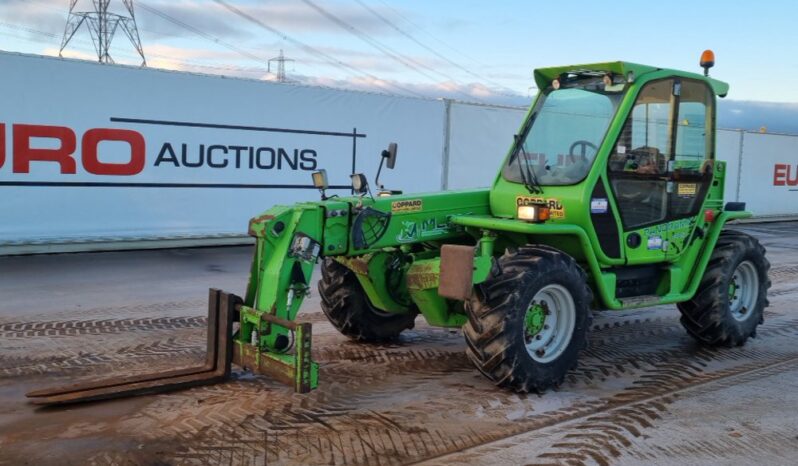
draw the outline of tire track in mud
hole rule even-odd
[[[0,332],[37,334],[19,341],[39,345],[34,356],[0,356],[0,375],[22,376],[49,373],[55,375],[71,374],[76,375],[98,372],[107,373],[109,365],[121,364],[130,358],[149,358],[157,367],[159,362],[170,364],[169,358],[176,355],[195,355],[199,357],[203,354],[205,337],[199,334],[135,344],[126,342],[140,339],[138,332],[172,332],[176,330],[199,329],[205,327],[205,318],[195,316],[151,319],[136,319],[64,322],[38,322],[27,325],[19,323],[0,325]],[[453,331],[429,327],[422,330],[410,331],[397,343],[376,345],[354,343],[336,336],[335,342],[314,347],[314,359],[322,363],[342,361],[369,364],[388,364],[412,361],[459,360],[463,351],[463,342],[459,330]],[[620,342],[646,335],[651,336],[682,330],[675,319],[639,319],[594,326],[595,344],[605,345],[609,342]],[[135,332],[124,336],[125,346],[112,351],[103,351],[107,342],[85,344],[76,351],[64,344],[53,345],[51,340],[53,332],[60,332],[62,336],[77,336],[116,333],[124,334],[128,329]],[[46,339],[47,348],[42,348],[36,338]]]
[[[781,373],[786,369],[798,368],[798,354],[776,356],[775,361],[762,367],[761,363],[753,362],[735,368],[721,371],[713,377],[703,377],[699,374],[692,374],[698,381],[690,385],[682,386],[670,382],[661,374],[674,371],[670,368],[661,369],[659,374],[651,377],[646,381],[655,384],[664,384],[652,398],[618,406],[599,413],[591,414],[555,425],[555,438],[550,446],[536,456],[529,464],[534,465],[555,465],[565,463],[576,465],[594,464],[608,465],[622,456],[636,451],[637,447],[635,440],[645,439],[645,431],[654,427],[654,423],[668,413],[668,405],[679,399],[684,393],[701,388],[703,390],[718,390],[736,384],[740,384]],[[502,442],[503,447],[521,444],[524,440],[520,438],[515,441]],[[463,453],[457,456],[468,458],[468,453]],[[722,453],[716,449],[715,454]]]
[[[126,374],[140,365],[146,367],[150,371],[159,369],[158,365],[168,358],[169,364],[164,370],[175,368],[176,364],[194,365],[202,362],[205,350],[199,346],[171,338],[129,347],[124,347],[110,353],[98,353],[78,350],[50,356],[0,356],[0,379],[39,375],[56,376],[76,376],[98,374],[109,376],[116,374]]]
[[[695,440],[691,439],[682,441],[675,445],[663,446],[659,445],[647,446],[645,442],[636,442],[635,448],[625,450],[623,454],[641,462],[649,463],[658,459],[667,458],[675,463],[682,461],[688,464],[697,459],[709,460],[716,463],[722,461],[729,464],[733,461],[741,464],[750,460],[751,456],[756,455],[760,464],[794,464],[794,454],[784,452],[785,446],[794,445],[796,440],[796,436],[794,431],[775,429],[771,425],[769,431],[765,434],[747,431],[744,436],[736,432],[723,432],[709,438],[705,437]]]
[[[184,301],[172,301],[108,307],[96,307],[83,309],[67,310],[56,312],[50,312],[42,314],[30,314],[26,311],[26,318],[31,319],[31,322],[50,321],[54,320],[63,321],[74,321],[78,317],[84,320],[97,320],[118,317],[130,317],[136,315],[140,317],[161,317],[168,313],[178,311],[185,315],[187,311],[196,310],[197,312],[187,312],[191,314],[201,315],[207,313],[207,300],[186,300]],[[20,322],[12,316],[0,317],[0,326]]]
[[[133,331],[166,330],[174,330],[186,328],[207,328],[207,317],[192,316],[190,317],[169,317],[125,319],[80,320],[64,321],[17,322],[0,324],[0,338],[7,339],[23,339],[43,337],[47,338],[80,336]]]
[[[311,457],[323,463],[390,464],[422,460],[588,416],[598,415],[609,410],[645,401],[666,406],[670,399],[646,400],[699,384],[762,369],[763,364],[796,357],[794,353],[744,349],[705,350],[694,353],[690,348],[675,348],[650,361],[648,355],[638,356],[637,376],[631,384],[612,397],[575,403],[567,408],[543,413],[533,418],[511,422],[491,418],[477,436],[473,430],[458,432],[458,426],[430,419],[430,411],[463,413],[463,396],[477,401],[483,394],[495,398],[518,399],[519,395],[489,392],[494,389],[487,385],[482,392],[470,387],[457,397],[384,411],[386,401],[395,400],[419,385],[455,370],[445,363],[427,373],[425,367],[406,367],[407,372],[398,371],[376,392],[367,388],[385,377],[369,374],[374,368],[331,367],[328,371],[351,382],[324,381],[329,384],[310,395],[286,397],[284,389],[272,384],[263,384],[267,393],[248,385],[206,387],[200,391],[216,391],[218,404],[198,411],[185,412],[187,405],[196,404],[197,393],[186,394],[184,402],[171,404],[166,410],[180,413],[169,428],[186,450],[171,457],[180,464],[206,464],[196,458],[213,455],[223,462],[220,451],[248,452],[249,457],[278,462],[307,462]],[[319,445],[328,445],[329,452],[318,446],[308,458],[285,437],[311,439]],[[798,320],[774,324],[760,333],[795,335],[798,331]],[[626,417],[601,419],[628,433]],[[348,444],[343,455],[334,447],[337,441]],[[364,425],[368,425],[368,437],[357,440]],[[462,357],[463,366],[457,369],[471,371],[470,364]],[[371,419],[378,408],[383,421]],[[736,367],[713,368],[713,363]],[[628,361],[619,359],[612,364],[625,365]],[[409,430],[396,426],[417,426]],[[165,407],[153,407],[158,412]],[[397,437],[403,442],[397,446]]]
[[[779,372],[786,363],[795,364],[798,356],[793,353],[789,355],[769,354],[771,365],[763,367],[762,361],[749,362],[741,366],[709,373],[686,369],[680,363],[674,363],[644,378],[641,386],[632,386],[608,399],[585,403],[529,420],[507,424],[496,424],[485,430],[432,423],[407,428],[398,413],[362,411],[352,411],[343,407],[320,414],[308,409],[285,412],[270,410],[264,415],[251,414],[236,426],[211,427],[194,436],[181,435],[184,450],[169,456],[179,464],[233,463],[225,452],[237,452],[260,463],[278,462],[309,464],[396,464],[426,460],[471,447],[488,444],[510,437],[570,422],[577,422],[575,429],[586,434],[558,442],[540,459],[579,460],[578,465],[590,459],[605,465],[632,445],[628,437],[638,437],[667,411],[667,405],[675,400],[674,392],[719,380],[744,376],[760,376],[768,371]],[[578,444],[577,453],[570,452]]]
[[[118,319],[108,318],[104,319],[18,322],[0,322],[0,338],[19,338],[77,336],[91,334],[112,333],[131,330],[144,331],[156,329],[167,330],[186,328],[205,328],[207,319],[203,316],[177,316],[175,317],[154,317]],[[98,313],[109,316],[123,314],[128,315],[144,311],[163,311],[196,306],[202,302],[196,301],[176,302],[118,307],[105,309],[99,308],[80,312],[84,314]],[[769,271],[773,283],[792,281],[798,276],[798,265],[787,265],[775,266]],[[298,320],[315,323],[327,321],[322,312],[299,313]],[[648,325],[658,325],[660,319],[645,320]],[[600,326],[594,326],[592,331],[601,330]],[[780,295],[791,291],[776,292]],[[624,323],[615,325],[627,325]]]
[[[459,332],[425,328],[409,332],[406,338],[394,345],[365,346],[323,336],[326,344],[314,349],[314,358],[322,362],[321,388],[309,395],[291,395],[285,387],[262,377],[252,378],[239,374],[237,379],[225,384],[203,387],[158,398],[152,410],[148,407],[130,423],[129,432],[151,432],[154,437],[172,436],[177,449],[166,452],[169,459],[177,464],[290,462],[340,464],[394,464],[433,458],[540,429],[599,416],[606,429],[596,433],[596,444],[577,447],[582,462],[626,452],[623,439],[637,438],[632,431],[643,432],[663,414],[672,400],[666,393],[727,378],[731,380],[795,354],[754,348],[709,350],[688,344],[674,308],[672,317],[614,317],[591,328],[591,348],[584,353],[580,367],[567,377],[570,392],[614,378],[632,379],[630,384],[612,397],[588,400],[581,399],[565,408],[535,413],[536,395],[525,396],[499,391],[480,379],[463,354],[463,342]],[[54,321],[0,324],[0,338],[7,332],[30,332],[31,342],[56,335],[66,336],[115,333],[133,329],[139,332],[205,327],[205,317],[173,317],[169,318],[69,321],[59,327]],[[162,341],[128,347],[109,355],[76,355],[44,365],[71,374],[118,368],[120,361],[136,361],[142,366],[168,360],[171,366],[173,354],[202,357],[204,337],[181,343]],[[759,336],[794,337],[798,332],[798,319],[765,321]],[[413,391],[424,385],[436,384],[439,397],[414,403]],[[463,407],[484,407],[488,414],[472,423],[463,423],[450,413],[472,416]],[[558,454],[574,450],[568,444],[585,440],[571,437],[549,453]],[[798,274],[798,266],[780,267],[779,282]],[[21,365],[16,362],[0,358],[0,371]],[[300,314],[300,320],[324,319],[323,313]],[[524,414],[512,421],[506,413],[521,409]],[[644,418],[623,410],[641,408]],[[474,373],[475,382],[463,381],[465,373]],[[571,457],[558,460],[578,461]]]

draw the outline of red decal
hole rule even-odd
[[[788,165],[782,164],[775,164],[774,169],[774,173],[773,182],[774,186],[785,186],[785,171]]]
[[[76,151],[76,138],[74,132],[67,127],[31,125],[18,124],[13,126],[13,173],[29,173],[31,161],[46,161],[59,163],[62,174],[76,174],[76,164],[71,155]],[[30,147],[31,138],[47,138],[60,140],[60,147],[56,149],[35,149]]]
[[[796,171],[794,175],[795,175],[795,177],[791,179],[791,177],[790,173],[793,166],[787,164],[786,169],[786,184],[789,186],[798,186],[798,165],[795,166]]]
[[[5,124],[0,124],[0,169],[4,165],[6,152],[6,147],[5,128]]]
[[[84,134],[82,142],[82,160],[85,170],[90,173],[100,175],[118,175],[125,176],[136,175],[143,170],[145,163],[145,140],[141,134],[134,131],[118,129],[91,129]],[[125,142],[130,145],[130,161],[125,163],[108,163],[100,161],[98,155],[98,144],[103,141],[114,141]]]

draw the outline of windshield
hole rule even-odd
[[[578,183],[586,177],[621,98],[622,92],[606,92],[602,86],[589,86],[584,84],[557,90],[550,89],[539,98],[534,111],[521,136],[520,144],[516,145],[514,152],[503,169],[503,177],[509,181],[527,184],[528,180],[534,180],[540,185],[566,185]]]

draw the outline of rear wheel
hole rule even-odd
[[[771,284],[768,275],[770,265],[765,256],[765,248],[754,238],[749,235],[733,231],[724,231],[719,238],[700,285],[692,300],[677,305],[682,314],[681,321],[688,333],[701,343],[712,346],[740,346],[750,337],[755,336],[757,326],[763,322],[763,310],[768,306],[767,291]]]
[[[330,322],[343,334],[358,341],[377,342],[395,339],[402,331],[412,328],[417,314],[414,310],[406,314],[395,314],[382,311],[372,306],[366,294],[354,273],[344,266],[332,259],[325,258],[321,268],[322,276],[318,286],[321,299],[321,307]]]
[[[576,366],[579,351],[586,346],[586,333],[590,323],[590,308],[592,294],[583,271],[570,256],[556,249],[535,245],[507,251],[499,260],[491,276],[465,305],[469,320],[464,327],[468,356],[480,372],[498,385],[520,392],[541,392],[561,384],[568,370]]]

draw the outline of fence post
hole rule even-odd
[[[444,98],[443,100],[444,104],[444,136],[442,158],[442,168],[441,189],[444,191],[448,190],[449,180],[449,165],[450,149],[451,127],[451,108],[452,100]]]
[[[735,202],[739,202],[742,176],[743,151],[745,130],[741,128],[740,133],[740,137],[738,157],[737,175],[735,195]]]

